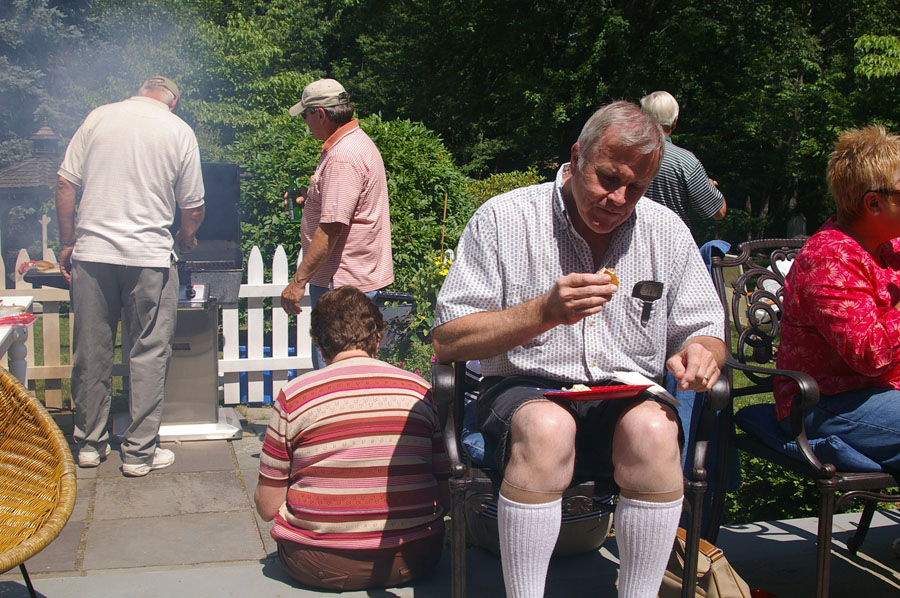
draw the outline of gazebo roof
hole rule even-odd
[[[56,183],[59,164],[59,159],[43,156],[29,158],[6,167],[0,170],[0,190],[19,189],[42,187],[54,187]]]
[[[55,187],[60,159],[58,153],[58,136],[49,126],[43,125],[31,136],[34,152],[33,157],[25,159],[19,162],[0,169],[0,190],[13,189],[24,189],[44,187]]]

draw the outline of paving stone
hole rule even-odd
[[[57,537],[41,551],[26,562],[26,567],[31,575],[44,572],[59,572],[75,570],[76,560],[84,526],[81,519],[66,525]]]
[[[125,568],[138,566],[146,567],[247,560],[265,558],[265,554],[251,513],[246,509],[239,512],[194,513],[167,517],[150,517],[121,520],[100,520],[91,523],[84,558],[84,570]]]
[[[112,478],[102,478],[98,480],[94,510],[94,520],[111,520],[148,518],[218,511],[222,512],[248,510],[248,499],[237,480],[236,473],[232,471],[222,471],[182,473],[164,473],[157,470],[142,478],[127,478],[123,476]]]

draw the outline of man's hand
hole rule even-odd
[[[60,271],[67,283],[71,283],[71,258],[74,248],[72,245],[67,247],[63,247],[57,257]]]
[[[684,390],[694,390],[698,392],[708,391],[714,384],[720,375],[720,369],[725,359],[724,343],[720,340],[713,337],[694,337],[675,354],[667,360],[666,367],[679,381],[679,389]]]
[[[180,210],[181,220],[181,225],[175,236],[176,245],[180,253],[186,253],[195,249],[197,245],[196,234],[205,216],[205,205],[194,208],[183,208]]]
[[[183,227],[176,232],[175,241],[180,253],[187,253],[194,250],[198,244],[195,234],[190,234],[186,233]]]
[[[301,312],[300,302],[305,294],[305,285],[300,284],[292,280],[284,289],[281,296],[281,305],[285,312],[289,314],[296,315]]]
[[[302,207],[306,200],[306,195],[309,190],[305,187],[300,187],[298,190],[298,195],[294,199],[295,206]],[[289,193],[286,191],[283,195],[285,209],[288,210],[289,208]]]
[[[562,324],[573,324],[588,316],[601,311],[604,304],[608,302],[619,288],[611,283],[611,277],[604,273],[573,273],[559,278],[546,296],[545,317],[555,325]]]

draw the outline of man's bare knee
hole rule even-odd
[[[668,409],[655,402],[649,401],[637,405],[623,414],[616,426],[613,444],[613,454],[629,462],[652,460],[680,460],[680,448],[678,444],[678,431],[677,416]]]
[[[544,452],[557,455],[564,455],[574,451],[574,442],[576,430],[576,425],[573,417],[567,410],[553,402],[540,400],[529,402],[518,409],[513,416],[510,429],[511,441]]]
[[[560,491],[569,485],[574,470],[576,425],[572,415],[562,407],[549,401],[533,401],[522,406],[514,414],[510,430],[510,458],[504,475],[510,482],[525,488]]]

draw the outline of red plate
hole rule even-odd
[[[637,396],[652,385],[617,385],[613,386],[604,386],[592,387],[588,390],[578,391],[567,391],[557,390],[544,392],[544,396],[550,398],[575,401],[610,400],[615,399],[632,398]]]

